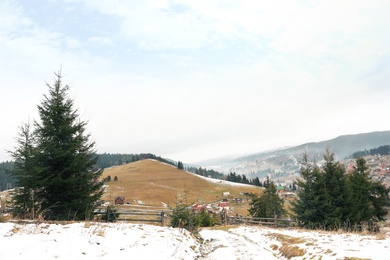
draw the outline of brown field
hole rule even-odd
[[[237,204],[230,202],[231,209],[244,216],[248,215],[248,202],[247,197],[241,194],[242,192],[257,193],[261,193],[262,189],[258,187],[247,185],[231,185],[223,181],[215,183],[206,180],[198,176],[176,168],[176,167],[152,160],[144,160],[136,162],[105,169],[102,175],[102,179],[111,176],[111,181],[106,183],[107,185],[105,193],[101,199],[112,202],[116,196],[123,196],[129,205],[126,207],[149,207],[153,208],[158,207],[175,207],[177,202],[182,202],[188,205],[195,204],[206,204],[220,201],[223,197],[222,192],[230,192],[230,199],[238,197],[244,199],[244,203]],[[114,176],[118,176],[118,181],[114,181]]]

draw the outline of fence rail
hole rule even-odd
[[[140,209],[142,210],[124,209],[115,209],[111,212],[108,211],[108,208],[99,208],[94,211],[95,215],[105,216],[108,214],[113,214],[117,215],[116,220],[133,222],[155,223],[159,223],[163,226],[169,224],[170,219],[172,211],[170,210],[148,210]],[[290,219],[272,218],[257,218],[238,216],[229,216],[226,214],[221,214],[221,219],[223,224],[240,224],[263,225],[267,225],[275,227],[284,227],[295,226],[295,221]]]
[[[250,218],[238,216],[234,217],[226,216],[226,224],[250,224],[267,225],[277,227],[285,227],[294,226],[296,222],[293,220],[289,219],[271,218]]]
[[[139,222],[147,222],[160,223],[163,227],[166,223],[166,219],[169,215],[169,210],[164,211],[150,210],[136,210],[114,209],[114,211],[113,212],[109,212],[107,208],[99,208],[101,209],[96,209],[94,212],[95,215],[99,215],[103,216],[109,214],[113,214],[117,215],[116,220],[124,221]]]

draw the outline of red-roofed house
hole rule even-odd
[[[219,205],[220,210],[227,209],[225,210],[229,210],[230,205],[229,202],[221,202]]]

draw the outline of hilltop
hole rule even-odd
[[[199,203],[197,204],[206,204],[220,201],[223,197],[222,192],[230,192],[230,198],[240,197],[244,198],[243,192],[254,193],[262,193],[262,188],[250,185],[238,184],[204,177],[178,169],[171,165],[154,160],[147,159],[119,166],[117,166],[105,169],[102,175],[102,180],[111,175],[111,181],[107,182],[106,189],[102,199],[106,201],[113,201],[115,197],[120,196],[124,197],[129,206],[146,207],[174,207],[179,200],[187,204]],[[248,203],[244,203],[235,205],[237,212],[247,216]],[[119,181],[113,181],[116,175]]]

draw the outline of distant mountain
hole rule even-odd
[[[311,160],[321,161],[325,150],[328,147],[334,152],[337,160],[342,160],[350,156],[355,152],[390,144],[390,131],[373,132],[351,135],[343,135],[326,141],[306,143],[298,146],[270,151],[257,153],[232,159],[232,158],[224,160],[220,159],[214,161],[210,160],[208,165],[203,163],[202,167],[213,168],[224,173],[235,172],[239,174],[244,174],[248,177],[264,177],[268,174],[274,175],[292,173],[299,170],[299,163],[302,159],[302,155],[306,152]]]

